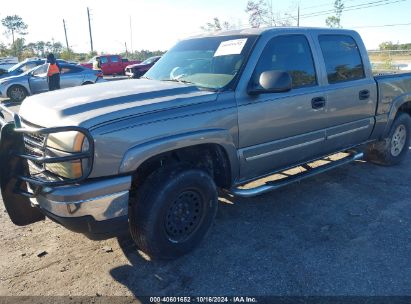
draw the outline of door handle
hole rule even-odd
[[[319,109],[325,107],[326,101],[327,100],[323,97],[314,97],[316,98],[312,98],[311,102],[313,110],[314,109]]]
[[[363,90],[359,92],[359,99],[361,100],[365,100],[369,99],[370,95],[370,91],[368,90]]]

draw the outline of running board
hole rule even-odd
[[[359,160],[363,158],[364,154],[363,152],[355,152],[350,155],[340,160],[332,161],[328,164],[323,165],[315,168],[310,169],[301,173],[276,181],[270,181],[260,186],[254,188],[248,189],[236,188],[232,188],[230,192],[235,196],[244,197],[251,197],[263,194],[267,192],[272,191],[295,182],[314,176],[320,173],[326,172],[337,167],[345,165],[354,161]]]

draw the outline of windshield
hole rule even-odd
[[[244,63],[256,37],[252,36],[237,35],[235,36],[229,36],[198,38],[180,42],[163,56],[145,75],[146,78],[164,81],[175,81],[191,83],[200,87],[216,90],[221,89],[228,85],[238,73]]]

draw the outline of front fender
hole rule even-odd
[[[121,163],[119,171],[120,174],[134,172],[143,163],[150,158],[157,155],[174,150],[196,145],[205,144],[218,144],[224,149],[230,162],[231,172],[231,177],[236,178],[239,173],[239,163],[237,151],[234,141],[228,130],[220,129],[207,129],[209,130],[204,130],[175,135],[155,140],[130,148],[125,154]]]

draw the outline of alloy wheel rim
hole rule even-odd
[[[396,156],[400,155],[404,148],[406,140],[407,134],[407,132],[405,126],[401,124],[396,129],[393,135],[391,142],[391,152],[392,156],[396,157]]]
[[[11,96],[13,99],[20,100],[23,98],[23,94],[24,94],[23,90],[20,88],[13,88],[13,90],[11,92]]]

